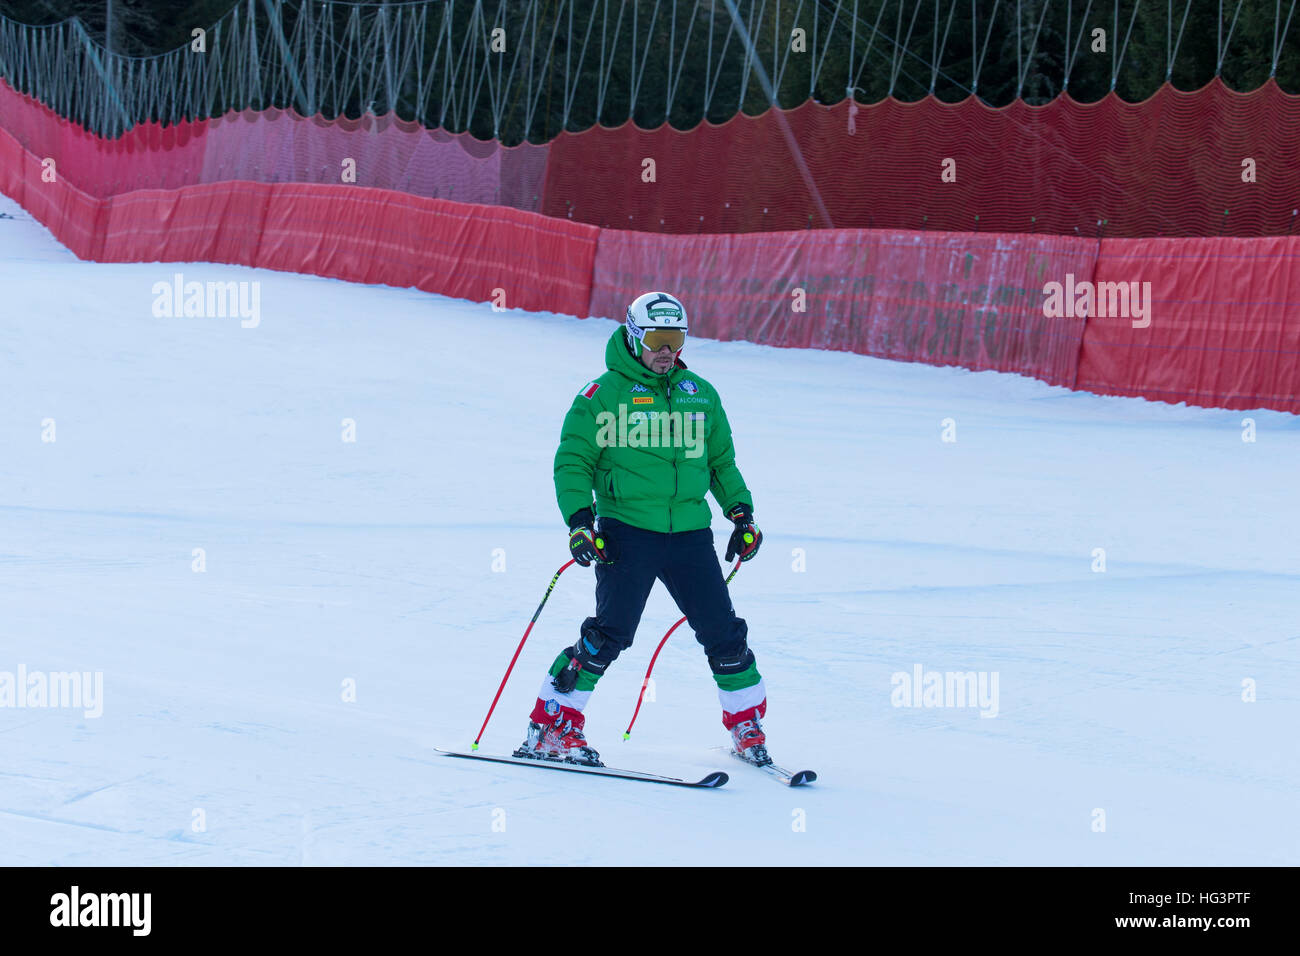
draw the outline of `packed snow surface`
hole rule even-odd
[[[683,358],[722,393],[765,544],[730,587],[769,689],[768,746],[779,763],[820,772],[815,786],[791,790],[727,757],[712,676],[687,626],[672,635],[630,741],[622,740],[651,651],[679,613],[656,585],[635,644],[604,677],[588,708],[587,735],[609,765],[695,778],[715,768],[732,775],[724,790],[697,791],[441,757],[433,748],[467,749],[547,583],[569,555],[550,475],[561,419],[578,389],[601,372],[611,321],[512,311],[406,290],[211,264],[97,264],[78,261],[14,203],[0,198],[0,864],[1300,864],[1297,818],[1300,665],[1297,417],[1275,412],[1208,410],[1072,392],[1023,377],[692,338]],[[543,670],[593,609],[593,571],[573,566],[559,578],[483,739],[484,752],[505,753],[520,743]],[[154,286],[182,280],[258,283],[257,319],[156,316]],[[90,674],[78,706],[41,706],[30,687],[66,673]],[[947,673],[975,675],[976,700],[958,700]],[[719,557],[729,525],[715,507]]]

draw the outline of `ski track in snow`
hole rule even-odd
[[[0,864],[263,864],[1292,864],[1300,862],[1295,806],[1300,675],[1295,489],[1300,419],[1278,412],[1209,410],[1071,392],[1022,377],[692,338],[684,358],[721,389],[766,545],[731,585],[771,694],[767,731],[778,764],[819,771],[815,786],[790,790],[728,759],[709,670],[687,627],[678,630],[656,664],[656,699],[645,704],[630,742],[621,741],[652,648],[679,613],[657,586],[634,647],[611,669],[589,706],[588,736],[611,766],[687,777],[720,768],[732,778],[721,791],[695,791],[455,760],[430,749],[468,747],[546,582],[568,556],[550,477],[560,421],[577,389],[601,370],[610,321],[512,312],[406,290],[211,264],[96,264],[77,261],[12,201],[0,198],[0,363],[0,671],[102,671],[104,711],[0,707]],[[591,571],[566,570],[531,636],[482,744],[487,753],[517,746],[543,669],[592,610]],[[245,330],[235,318],[154,318],[152,286],[180,272],[188,280],[260,281],[261,325]],[[997,673],[999,709],[893,707],[891,674],[924,669]],[[956,420],[957,443],[940,442],[942,419]],[[1242,442],[1242,418],[1255,418],[1258,441]],[[341,441],[343,418],[356,420],[356,443]],[[191,571],[193,548],[205,549],[206,572]],[[719,514],[713,527],[720,555],[728,526]],[[1242,702],[1244,679],[1256,681],[1258,701]],[[43,420],[55,419],[57,441],[42,442]],[[1094,548],[1105,548],[1106,572],[1092,571]],[[1093,832],[1093,809],[1105,810],[1106,832]]]

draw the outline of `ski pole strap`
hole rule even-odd
[[[530,633],[561,574],[575,562],[571,559],[558,570],[552,578],[517,647],[498,689],[478,734],[472,743],[471,750],[477,750],[482,737],[517,660]]]

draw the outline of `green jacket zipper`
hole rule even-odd
[[[672,533],[672,503],[676,498],[678,487],[678,476],[676,452],[675,437],[672,432],[671,405],[671,394],[672,386],[671,371],[666,382],[666,391],[665,396],[668,412],[671,457],[674,474],[674,491],[673,496],[669,503],[669,513],[668,517],[669,533]]]

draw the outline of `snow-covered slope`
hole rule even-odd
[[[102,672],[102,717],[77,708],[0,707],[0,863],[153,864],[893,863],[1202,864],[1300,863],[1295,809],[1300,692],[1296,483],[1300,426],[1293,415],[1191,409],[1069,392],[1019,377],[692,338],[684,358],[723,393],[766,544],[731,587],[770,690],[769,743],[779,762],[820,771],[816,786],[792,791],[727,759],[711,675],[688,629],[679,629],[658,662],[656,691],[628,742],[621,741],[650,652],[678,612],[657,587],[635,646],[608,673],[589,707],[588,736],[611,765],[684,775],[723,768],[733,779],[723,791],[689,791],[442,758],[431,747],[467,747],[549,578],[569,555],[549,476],[560,420],[576,390],[600,371],[610,321],[508,312],[416,292],[224,266],[79,263],[10,200],[0,202],[0,673]],[[541,671],[592,610],[592,571],[573,567],[559,580],[484,739],[483,750],[504,751],[520,742]],[[260,282],[260,320],[154,317],[152,287],[180,272],[186,279]],[[895,707],[893,675],[916,669],[997,676],[996,717],[977,707]],[[1249,416],[1258,440],[1241,440]]]

